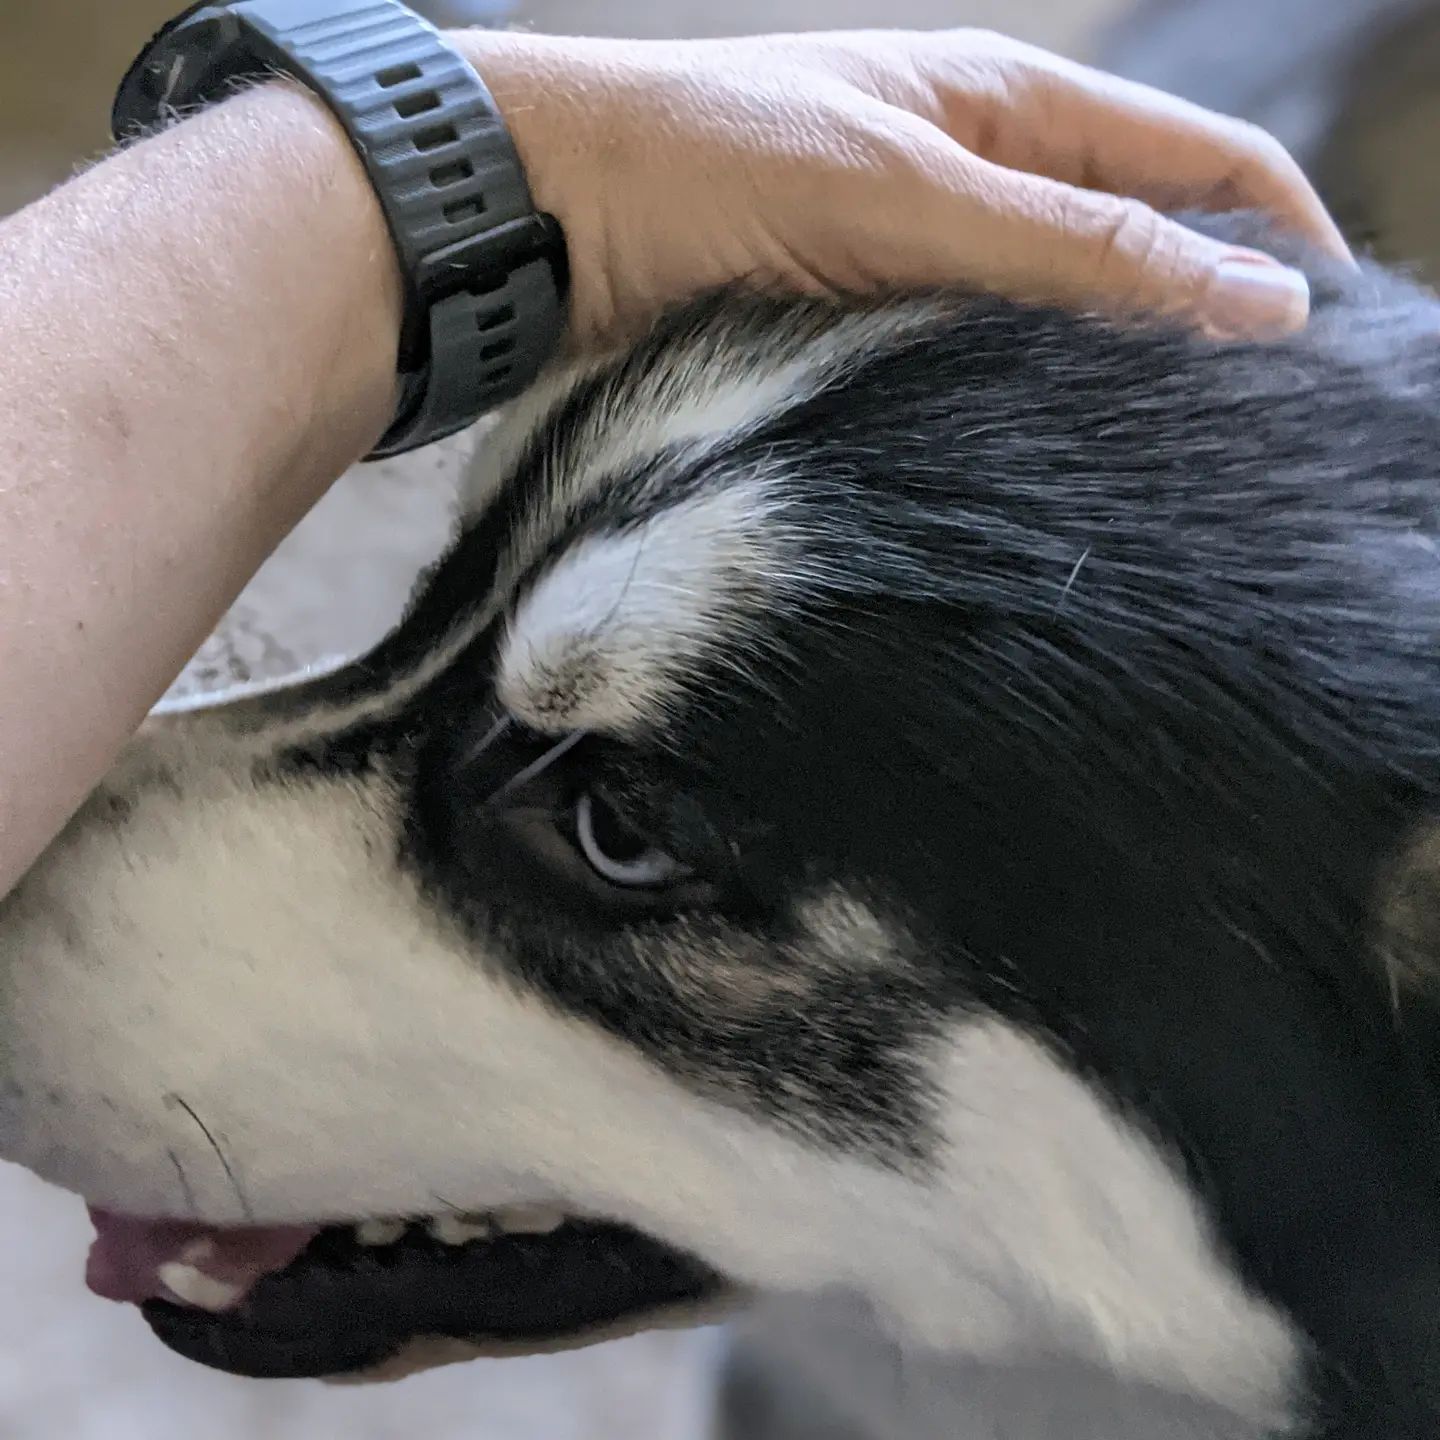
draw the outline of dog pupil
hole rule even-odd
[[[620,818],[611,805],[598,795],[591,795],[591,825],[593,837],[600,851],[610,859],[622,863],[632,862],[641,858],[651,849],[649,843]]]

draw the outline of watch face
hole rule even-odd
[[[208,97],[217,79],[234,80],[244,74],[244,67],[234,63],[242,39],[240,25],[223,7],[197,2],[162,27],[137,58],[119,86],[112,110],[111,129],[117,142],[138,137],[175,113]]]
[[[283,72],[309,87],[339,118],[366,169],[386,218],[405,279],[407,302],[399,356],[404,404],[372,457],[396,454],[452,435],[526,387],[553,353],[563,328],[567,269],[563,235],[553,218],[536,213],[520,159],[484,83],[437,29],[399,0],[238,0],[229,4],[195,5],[162,30],[127,73],[113,107],[112,129],[120,141],[143,135],[176,113],[222,98],[238,84]],[[491,19],[499,20],[509,1],[483,0]]]

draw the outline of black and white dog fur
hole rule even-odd
[[[1440,1435],[1440,453],[1440,305],[1399,279],[1313,264],[1316,314],[1303,337],[1255,347],[943,293],[869,305],[723,295],[684,308],[631,353],[542,382],[483,449],[463,530],[395,633],[365,660],[291,689],[156,718],[0,913],[0,1152],[112,1212],[231,1225],[357,1221],[540,1204],[636,1230],[744,1292],[780,1296],[809,1316],[854,1311],[932,1392],[935,1435],[1047,1440],[1290,1435],[1379,1440]],[[1076,1377],[1040,1405],[997,1410],[998,1377],[1046,1362]]]

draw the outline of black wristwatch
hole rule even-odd
[[[399,359],[402,397],[395,419],[370,458],[394,455],[451,435],[525,388],[557,347],[563,329],[567,272],[564,236],[554,218],[536,211],[516,149],[483,82],[434,27],[396,0],[238,0],[231,4],[195,4],[160,30],[132,66],[116,96],[111,127],[120,142],[143,135],[183,113],[225,97],[246,83],[285,73],[312,89],[340,119],[368,171],[393,236],[408,290]]]

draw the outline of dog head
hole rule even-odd
[[[974,1358],[1061,1351],[1135,1382],[1202,1397],[1266,1432],[1321,1404],[1424,1414],[1440,1288],[1431,1062],[1436,701],[1432,303],[1371,275],[1334,283],[1305,338],[1262,351],[946,295],[873,306],[715,296],[672,317],[640,348],[537,389],[485,449],[462,531],[394,634],[366,659],[296,687],[157,716],[0,914],[0,1152],[85,1196],[97,1213],[96,1288],[142,1301],[159,1334],[188,1355],[249,1374],[337,1374],[387,1360],[417,1335],[533,1347],[649,1322],[748,1291],[858,1293],[903,1343]]]

